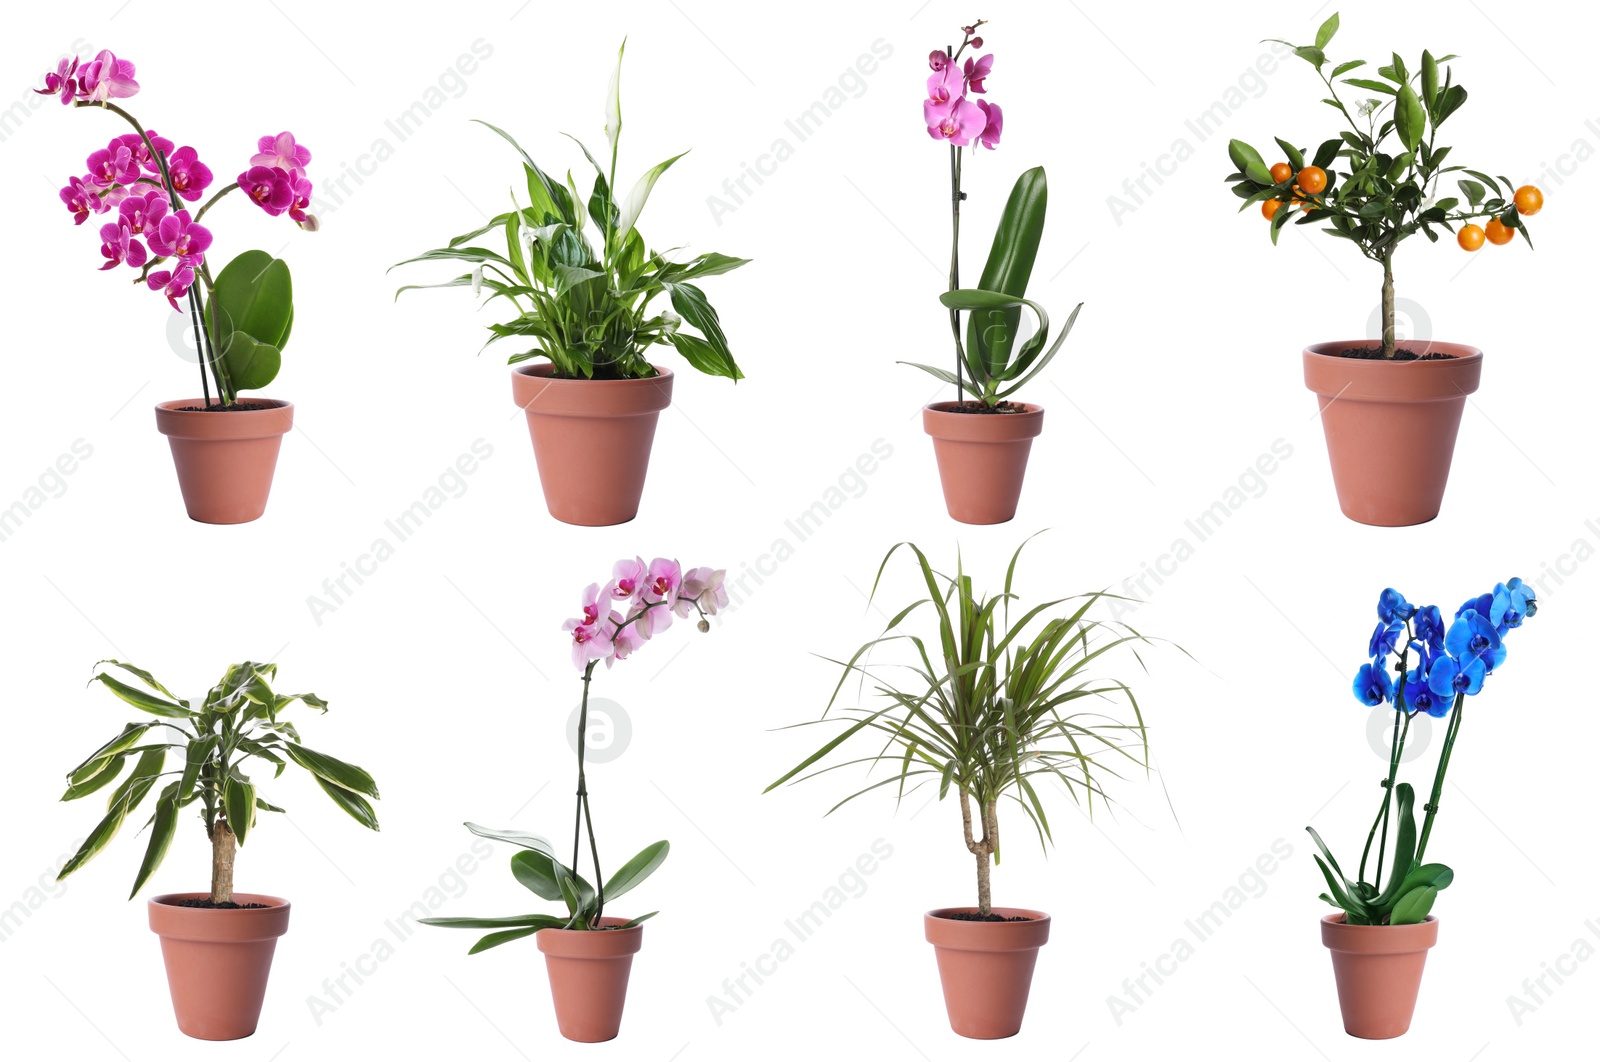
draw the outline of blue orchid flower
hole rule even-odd
[[[1443,652],[1445,628],[1439,608],[1434,605],[1417,608],[1413,621],[1413,629],[1416,639],[1434,653]]]
[[[1398,591],[1392,588],[1386,588],[1380,596],[1377,609],[1379,619],[1386,624],[1397,620],[1402,621],[1410,618],[1416,610]]]
[[[1448,715],[1453,703],[1453,697],[1436,695],[1428,684],[1427,675],[1436,656],[1422,649],[1419,655],[1419,664],[1408,671],[1403,688],[1407,708],[1414,712],[1425,712],[1432,718],[1442,718]]]
[[[1480,691],[1488,671],[1484,660],[1480,658],[1458,659],[1448,655],[1437,657],[1428,669],[1427,684],[1430,690],[1440,698],[1451,700],[1458,694],[1474,695]]]
[[[1380,622],[1375,629],[1369,641],[1368,655],[1375,661],[1381,664],[1392,654],[1396,652],[1399,642],[1405,631],[1404,623],[1398,622],[1386,623]]]
[[[1382,663],[1368,663],[1361,666],[1352,685],[1353,693],[1358,700],[1370,707],[1374,707],[1394,700],[1395,688],[1386,668]]]
[[[1463,613],[1451,626],[1445,638],[1445,648],[1449,655],[1460,661],[1463,667],[1472,662],[1482,662],[1487,672],[1491,671],[1505,660],[1506,653],[1498,626],[1484,615],[1475,610],[1470,610]]]
[[[1536,598],[1533,591],[1518,578],[1513,578],[1506,584],[1497,584],[1491,596],[1490,618],[1503,635],[1507,630],[1520,627],[1525,619],[1537,611]]]

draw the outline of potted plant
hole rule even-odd
[[[682,156],[681,152],[646,171],[620,201],[615,194],[619,136],[622,125],[619,90],[622,55],[620,48],[605,107],[605,129],[610,151],[606,167],[574,137],[596,174],[587,198],[569,173],[565,184],[549,175],[503,129],[481,122],[516,148],[522,159],[530,205],[521,206],[512,192],[512,209],[441,247],[400,263],[445,260],[472,263],[472,271],[440,284],[402,286],[395,296],[413,288],[464,287],[510,302],[517,317],[491,326],[486,345],[513,337],[529,347],[511,355],[513,397],[525,411],[547,508],[558,521],[593,527],[627,522],[637,515],[659,412],[670,404],[674,373],[650,361],[651,347],[671,344],[697,371],[738,381],[744,377],[732,356],[717,312],[694,281],[741,267],[748,261],[708,251],[685,262],[670,261],[663,252],[649,251],[636,223],[659,177]],[[489,232],[504,238],[504,253],[474,242]],[[674,310],[651,311],[651,301],[665,292]],[[609,469],[603,480],[591,473],[596,466]],[[585,233],[592,221],[596,243]],[[541,357],[545,364],[521,365]]]
[[[865,793],[893,784],[897,801],[918,786],[937,781],[940,800],[954,793],[960,807],[963,845],[976,862],[977,904],[928,910],[923,919],[926,939],[934,945],[951,1028],[964,1037],[991,1039],[1015,1035],[1021,1026],[1038,950],[1049,938],[1050,916],[1036,909],[993,906],[990,869],[1000,862],[999,806],[1004,798],[1016,801],[1045,845],[1053,838],[1038,786],[1056,781],[1092,813],[1097,800],[1106,800],[1102,777],[1118,773],[1104,761],[1150,770],[1145,719],[1131,689],[1121,681],[1095,677],[1090,665],[1112,649],[1147,640],[1129,627],[1091,615],[1099,602],[1114,595],[1093,593],[1036,604],[1012,622],[1013,578],[1021,548],[1012,556],[1002,593],[979,598],[959,562],[954,577],[937,574],[919,547],[901,542],[886,556],[873,586],[874,599],[888,561],[905,545],[914,553],[928,596],[897,611],[882,633],[855,651],[842,672],[820,722],[843,730],[770,785],[766,791],[846,765],[818,766],[821,760],[858,735],[872,740],[874,751],[846,763],[888,767],[888,774],[842,799],[831,811]],[[858,707],[828,716],[850,676],[857,676],[887,703],[875,708]],[[916,653],[893,669],[866,659],[878,646],[906,642]],[[906,631],[906,621],[926,611],[934,611],[933,639]],[[1109,714],[1109,703],[1125,699],[1133,717],[1125,722]]]
[[[1318,72],[1330,105],[1348,127],[1321,143],[1311,158],[1285,138],[1275,139],[1286,160],[1268,167],[1253,146],[1232,140],[1228,152],[1237,171],[1227,177],[1244,210],[1259,203],[1273,243],[1292,218],[1297,225],[1326,223],[1328,234],[1352,242],[1363,256],[1382,266],[1382,338],[1379,344],[1356,340],[1316,343],[1305,348],[1302,359],[1306,386],[1317,394],[1339,503],[1346,517],[1371,525],[1400,526],[1427,522],[1439,513],[1464,404],[1479,385],[1483,354],[1476,347],[1421,338],[1398,341],[1395,334],[1393,260],[1400,243],[1419,232],[1437,243],[1440,230],[1454,234],[1461,248],[1476,252],[1485,242],[1506,245],[1519,233],[1532,245],[1522,218],[1542,209],[1540,189],[1462,166],[1436,138],[1441,125],[1465,103],[1467,91],[1452,79],[1448,55],[1437,59],[1425,50],[1414,72],[1397,53],[1372,76],[1345,76],[1367,65],[1362,59],[1333,64],[1324,51],[1340,26],[1337,12],[1320,25],[1313,45],[1289,46]],[[1395,453],[1404,454],[1408,473],[1404,489],[1394,489],[1392,472]],[[1453,173],[1463,199],[1440,191],[1440,180]],[[1338,85],[1353,86],[1364,98],[1346,103]]]
[[[1345,1030],[1352,1036],[1383,1040],[1405,1034],[1411,1023],[1427,953],[1438,939],[1438,920],[1431,913],[1437,893],[1452,883],[1454,873],[1447,865],[1424,861],[1445,779],[1460,732],[1466,699],[1480,692],[1487,677],[1505,664],[1505,638],[1538,610],[1534,591],[1516,577],[1462,604],[1448,628],[1437,606],[1414,606],[1393,588],[1382,591],[1377,608],[1379,621],[1369,642],[1369,662],[1361,666],[1352,685],[1357,699],[1371,707],[1391,704],[1394,711],[1388,773],[1383,782],[1383,800],[1364,844],[1356,878],[1349,878],[1315,829],[1306,827],[1322,855],[1314,857],[1329,889],[1320,898],[1340,911],[1321,918],[1322,941],[1330,949]],[[1413,718],[1425,711],[1431,718],[1448,720],[1420,832],[1415,820],[1413,787],[1397,780]],[[1392,824],[1395,830],[1388,878],[1382,877]]]
[[[573,663],[581,674],[582,692],[576,737],[577,779],[571,862],[563,865],[549,841],[537,835],[465,824],[474,834],[518,846],[509,863],[517,881],[543,900],[563,903],[565,914],[530,914],[501,917],[433,917],[420,920],[434,926],[492,930],[469,949],[471,955],[532,934],[545,959],[558,1026],[563,1037],[580,1042],[602,1042],[618,1036],[633,955],[642,947],[642,923],[658,912],[626,918],[605,914],[606,906],[648,878],[666,859],[670,846],[666,839],[648,845],[606,878],[602,875],[585,770],[590,685],[597,664],[623,660],[679,619],[699,615],[697,627],[703,633],[711,629],[707,618],[728,605],[723,569],[697,568],[684,572],[677,562],[659,557],[647,565],[639,558],[618,560],[608,584],[591,584],[582,594],[581,615],[566,622]],[[578,872],[585,837],[595,886]]]
[[[210,891],[161,894],[147,901],[149,925],[160,937],[174,1010],[180,1031],[199,1039],[228,1040],[250,1036],[256,1030],[277,938],[287,931],[290,905],[285,898],[234,891],[235,853],[253,831],[258,811],[283,812],[260,796],[247,768],[253,759],[279,777],[290,762],[304,768],[335,803],[364,827],[377,831],[378,823],[368,797],[378,798],[377,786],[365,770],[303,746],[295,724],[282,716],[296,700],[324,714],[328,704],[314,694],[281,695],[271,689],[277,665],[246,662],[231,666],[197,706],[173,694],[145,670],[117,661],[102,661],[139,680],[134,686],[103,670],[93,677],[119,698],[152,718],[130,723],[70,772],[64,802],[84,798],[117,780],[130,756],[134,765],[108,797],[106,814],[58,874],[58,881],[77,870],[105,848],[163,778],[172,778],[158,791],[147,827],[150,837],[129,898],[137,894],[165,859],[183,809],[195,806],[213,850]]]
[[[225,524],[250,522],[264,513],[281,441],[292,425],[293,403],[273,398],[241,398],[240,391],[263,389],[276,379],[293,320],[291,275],[287,263],[261,250],[244,251],[213,273],[209,253],[214,237],[202,220],[216,203],[236,188],[271,217],[285,216],[306,232],[318,229],[317,218],[307,213],[313,188],[306,174],[311,154],[289,131],[261,137],[245,171],[200,202],[213,183],[213,173],[190,146],[181,147],[147,128],[114,101],[138,93],[134,64],[104,49],[93,60],[63,59],[38,92],[59,97],[64,105],[113,112],[133,128],[88,155],[85,175],[71,177],[58,195],[80,226],[93,215],[106,219],[99,229],[103,271],[125,266],[135,271],[134,282],[162,294],[175,312],[188,314],[200,367],[201,397],[160,402],[155,409],[158,430],[168,438],[187,512],[194,521]]]
[[[939,298],[946,308],[955,345],[954,371],[907,361],[955,387],[955,400],[929,403],[923,409],[923,428],[932,437],[948,514],[959,522],[981,524],[1006,522],[1015,516],[1032,441],[1042,430],[1043,407],[1010,399],[1050,362],[1071,330],[1082,304],[1074,308],[1057,338],[1047,347],[1051,326],[1044,308],[1025,297],[1043,229],[1047,202],[1047,182],[1043,167],[1028,169],[1016,181],[1000,219],[978,287],[962,288],[959,280],[960,214],[962,200],[962,148],[997,147],[1004,119],[1000,106],[982,98],[993,63],[993,54],[961,59],[968,50],[979,51],[985,42],[976,32],[984,20],[963,27],[962,45],[931,51],[923,118],[930,138],[948,145],[951,189],[951,261],[948,288]],[[1017,334],[1023,305],[1037,317],[1037,330],[1020,343]],[[963,342],[962,312],[968,314]]]

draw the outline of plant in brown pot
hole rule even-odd
[[[1389,761],[1380,808],[1367,835],[1356,878],[1349,878],[1315,829],[1306,827],[1322,855],[1314,857],[1329,889],[1320,898],[1342,912],[1322,917],[1322,941],[1331,952],[1344,1027],[1351,1036],[1383,1040],[1403,1035],[1410,1028],[1427,954],[1438,940],[1438,920],[1430,914],[1437,894],[1454,880],[1449,866],[1424,860],[1468,698],[1480,693],[1488,676],[1505,664],[1505,638],[1538,611],[1533,589],[1515,578],[1463,603],[1447,627],[1438,606],[1414,606],[1393,588],[1382,591],[1377,605],[1378,623],[1368,643],[1369,661],[1360,667],[1352,685],[1356,698],[1373,709],[1387,704],[1394,710]],[[1397,779],[1414,718],[1420,714],[1448,721],[1420,832],[1416,824],[1414,787]],[[1382,875],[1393,825],[1392,863],[1387,879]]]
[[[246,662],[232,666],[198,704],[175,696],[147,671],[116,661],[103,661],[139,681],[134,686],[103,670],[94,677],[123,701],[155,718],[131,723],[71,771],[63,800],[79,800],[115,782],[131,757],[134,765],[108,798],[106,814],[58,875],[64,879],[102,851],[163,779],[147,828],[150,836],[130,896],[137,894],[161,865],[176,833],[180,812],[194,807],[212,846],[210,891],[158,895],[148,902],[149,925],[160,937],[178,1027],[188,1036],[211,1040],[239,1039],[256,1030],[277,938],[287,931],[290,903],[276,896],[234,892],[235,853],[252,833],[258,811],[283,812],[260,797],[247,767],[253,759],[271,767],[277,778],[291,762],[305,769],[335,803],[365,828],[379,829],[369,798],[378,798],[377,786],[365,770],[304,746],[295,725],[282,715],[296,701],[324,713],[328,704],[314,694],[281,695],[270,689],[277,665]]]
[[[958,563],[954,577],[938,574],[915,544],[901,543],[892,549],[879,569],[873,597],[889,561],[903,545],[914,554],[928,595],[897,612],[880,636],[860,647],[846,663],[823,717],[809,725],[839,726],[843,730],[768,787],[767,791],[845,766],[887,767],[889,775],[842,799],[831,811],[867,792],[893,785],[898,800],[922,785],[937,782],[939,798],[955,795],[960,811],[963,845],[975,863],[976,905],[935,909],[924,914],[925,936],[935,949],[950,1026],[961,1036],[990,1039],[1014,1036],[1021,1028],[1038,951],[1049,939],[1050,915],[1036,909],[995,906],[991,896],[991,871],[1001,858],[1000,808],[1008,800],[1021,808],[1044,846],[1053,840],[1040,789],[1057,783],[1090,812],[1107,799],[1102,780],[1126,767],[1150,771],[1145,719],[1131,688],[1121,681],[1094,675],[1094,664],[1113,650],[1149,641],[1126,625],[1095,617],[1096,606],[1114,596],[1096,592],[1028,607],[1013,623],[1013,578],[1021,548],[1010,558],[1003,593],[979,598]],[[829,715],[852,676],[888,703]],[[873,743],[873,753],[821,767],[819,763],[857,736]],[[907,661],[891,666],[866,659],[875,649],[893,642],[912,650]],[[905,630],[906,621],[931,609],[937,622],[932,640]],[[1132,716],[1122,720],[1107,713],[1121,700]]]
[[[1424,51],[1414,72],[1397,53],[1368,77],[1364,59],[1333,64],[1324,51],[1340,26],[1337,12],[1320,25],[1313,45],[1288,46],[1315,69],[1328,96],[1321,101],[1336,111],[1346,127],[1321,144],[1310,159],[1287,139],[1275,139],[1285,159],[1268,167],[1259,152],[1239,139],[1229,142],[1229,156],[1237,170],[1226,178],[1245,210],[1258,204],[1274,245],[1284,225],[1326,224],[1326,233],[1355,244],[1363,256],[1382,267],[1381,342],[1350,340],[1312,344],[1302,352],[1304,382],[1317,396],[1339,503],[1346,517],[1369,525],[1400,526],[1427,522],[1439,514],[1465,400],[1479,385],[1483,352],[1466,344],[1396,338],[1393,262],[1400,243],[1419,232],[1435,243],[1444,230],[1466,251],[1510,243],[1519,233],[1532,246],[1522,218],[1542,209],[1540,189],[1462,166],[1436,138],[1440,128],[1466,101],[1467,93],[1444,64],[1457,57]],[[1392,454],[1404,454],[1408,473],[1404,489],[1394,489]],[[1440,182],[1453,173],[1461,198],[1441,191]]]
[[[582,692],[576,737],[577,774],[571,862],[561,863],[550,840],[532,834],[465,824],[472,833],[519,847],[509,863],[515,880],[543,900],[563,903],[565,915],[527,914],[498,917],[432,917],[419,920],[431,926],[493,930],[468,949],[471,955],[531,935],[544,956],[559,1030],[565,1038],[583,1043],[613,1040],[620,1030],[633,957],[642,947],[642,923],[658,912],[624,918],[605,914],[607,905],[643,882],[666,860],[670,846],[666,839],[651,843],[604,879],[591,813],[585,763],[589,721],[589,691],[597,664],[623,660],[679,620],[697,616],[697,630],[710,631],[709,617],[728,605],[723,571],[701,567],[685,571],[671,559],[625,558],[617,562],[607,584],[591,584],[582,595],[580,616],[566,622],[573,663],[582,676]],[[595,885],[578,871],[586,839]]]
[[[261,250],[243,251],[214,273],[211,252],[213,233],[202,221],[213,206],[236,189],[271,217],[283,217],[305,231],[316,231],[318,219],[307,213],[313,190],[306,170],[312,155],[289,131],[261,136],[242,173],[213,190],[213,172],[190,146],[177,147],[112,100],[129,98],[139,91],[134,64],[104,49],[91,60],[63,59],[39,91],[73,107],[111,112],[132,128],[87,156],[85,175],[71,177],[58,195],[78,225],[97,217],[103,272],[125,266],[133,272],[132,283],[163,296],[192,332],[202,383],[201,397],[160,402],[155,408],[158,431],[167,436],[188,515],[199,523],[232,524],[256,520],[265,510],[282,438],[292,427],[293,404],[279,399],[241,397],[240,391],[266,388],[277,376],[293,322],[292,287],[288,264]]]
[[[547,173],[502,129],[480,122],[510,143],[522,158],[529,205],[521,206],[512,193],[512,209],[439,248],[402,262],[451,261],[470,263],[472,271],[440,284],[402,286],[396,295],[415,288],[464,287],[509,302],[518,316],[490,327],[489,345],[507,339],[525,347],[510,356],[514,400],[525,412],[547,507],[552,516],[565,523],[590,526],[623,523],[637,516],[659,413],[670,404],[675,374],[649,360],[653,347],[669,344],[700,373],[742,380],[716,310],[694,280],[735,270],[749,261],[708,251],[681,263],[648,249],[636,223],[657,181],[682,153],[653,166],[619,199],[615,182],[622,121],[619,90],[622,55],[620,48],[604,112],[610,159],[605,166],[578,141],[595,174],[591,193],[583,196],[569,171],[565,184]],[[490,232],[503,240],[504,252],[475,242]],[[653,299],[667,294],[673,311],[650,310]],[[542,357],[548,364],[521,365]]]
[[[924,120],[930,138],[949,146],[951,202],[951,259],[948,288],[939,298],[947,310],[956,352],[954,371],[905,361],[956,387],[955,400],[924,405],[923,428],[933,439],[948,514],[962,523],[987,524],[1006,522],[1015,516],[1033,439],[1042,431],[1043,408],[1010,398],[1049,364],[1070,332],[1082,304],[1075,307],[1053,344],[1048,345],[1051,325],[1043,307],[1025,297],[1043,231],[1047,202],[1047,183],[1043,167],[1030,168],[1018,178],[1006,203],[978,287],[960,286],[960,231],[963,148],[996,148],[1004,125],[1001,106],[984,99],[994,55],[962,57],[983,47],[979,21],[963,28],[962,45],[930,52]],[[1024,341],[1017,336],[1023,305],[1037,317],[1037,329]],[[961,313],[968,314],[963,331]]]

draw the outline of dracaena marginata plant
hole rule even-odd
[[[1333,64],[1324,51],[1340,26],[1337,12],[1320,25],[1313,45],[1296,45],[1280,40],[1315,69],[1328,94],[1321,102],[1334,109],[1347,128],[1321,143],[1308,164],[1304,151],[1285,138],[1274,138],[1286,160],[1269,167],[1255,147],[1237,139],[1229,141],[1229,156],[1237,171],[1225,178],[1244,202],[1241,211],[1261,202],[1273,244],[1291,218],[1297,226],[1327,222],[1326,233],[1354,243],[1365,257],[1382,266],[1382,356],[1395,358],[1393,255],[1402,242],[1419,231],[1435,243],[1440,229],[1456,234],[1459,246],[1474,252],[1486,241],[1505,245],[1519,233],[1532,245],[1521,216],[1536,213],[1542,205],[1542,193],[1530,184],[1514,190],[1511,180],[1448,162],[1452,148],[1437,142],[1438,129],[1466,102],[1467,93],[1444,64],[1458,57],[1424,51],[1414,72],[1397,52],[1371,76],[1347,76],[1368,65],[1359,59]],[[1439,194],[1440,181],[1453,172],[1467,175],[1455,180],[1463,198]],[[1484,229],[1472,222],[1490,218]]]
[[[1002,593],[979,597],[959,563],[954,577],[938,573],[915,544],[899,543],[885,557],[873,586],[874,599],[889,561],[905,546],[914,556],[928,595],[896,612],[881,634],[856,650],[843,669],[822,718],[806,724],[842,727],[842,731],[767,787],[767,791],[846,767],[887,768],[889,774],[839,800],[828,813],[870,791],[894,785],[897,803],[917,788],[937,780],[940,800],[954,793],[960,806],[964,845],[975,859],[979,918],[991,918],[990,867],[1001,862],[999,811],[1004,800],[1016,803],[1034,827],[1042,847],[1053,841],[1040,786],[1055,782],[1092,814],[1097,801],[1108,802],[1103,780],[1122,776],[1119,769],[1150,772],[1147,727],[1136,696],[1126,682],[1094,675],[1094,664],[1111,651],[1125,646],[1140,663],[1136,645],[1150,641],[1125,624],[1095,617],[1096,606],[1117,597],[1099,592],[1047,601],[1022,611],[1013,583],[1021,546],[1010,559]],[[852,676],[862,693],[869,683],[884,703],[877,707],[857,707],[830,714]],[[871,754],[822,766],[817,765],[858,735],[875,743]],[[888,667],[867,659],[878,647],[892,644],[913,650],[906,661]],[[932,638],[907,630],[908,622],[932,610]],[[1119,719],[1106,709],[1124,703],[1131,715]],[[1010,613],[1014,603],[1022,613],[1014,622]]]
[[[952,235],[948,289],[939,299],[947,309],[956,351],[955,372],[919,363],[907,362],[956,387],[957,403],[962,402],[969,391],[984,410],[996,410],[1049,363],[1069,334],[1082,304],[1075,307],[1057,338],[1048,347],[1051,326],[1045,309],[1025,296],[1042,234],[1047,204],[1047,182],[1043,167],[1028,169],[1016,181],[999,223],[977,288],[960,285],[960,230],[963,147],[994,149],[1000,141],[1004,117],[999,105],[973,96],[985,95],[994,55],[961,58],[970,49],[976,53],[985,43],[976,33],[984,20],[962,27],[962,44],[932,51],[923,118],[930,138],[949,145]],[[1037,330],[1019,345],[1017,335],[1023,305],[1037,316]],[[968,314],[963,342],[962,311]]]
[[[1383,800],[1364,845],[1356,879],[1349,879],[1314,828],[1306,827],[1322,854],[1314,857],[1330,890],[1319,898],[1344,911],[1347,924],[1380,926],[1421,923],[1428,917],[1438,892],[1453,882],[1453,871],[1443,863],[1425,863],[1425,856],[1468,698],[1480,693],[1488,676],[1501,668],[1506,658],[1505,638],[1538,610],[1535,592],[1517,577],[1463,603],[1447,627],[1438,606],[1415,606],[1393,588],[1382,591],[1377,605],[1378,623],[1368,644],[1369,661],[1360,667],[1352,686],[1356,698],[1370,707],[1392,705],[1394,713],[1388,775],[1382,780]],[[1414,787],[1396,780],[1413,718],[1424,712],[1432,718],[1448,720],[1421,829],[1416,828]],[[1395,835],[1391,867],[1386,881],[1382,875],[1392,823]],[[1378,843],[1370,882],[1366,874],[1375,839]]]
[[[469,949],[469,955],[548,929],[591,930],[631,928],[654,916],[654,911],[614,925],[602,923],[605,906],[646,879],[663,863],[671,847],[666,839],[652,843],[623,864],[609,879],[603,878],[589,801],[585,761],[590,686],[597,664],[624,660],[679,619],[698,616],[697,627],[701,634],[710,631],[709,617],[728,605],[723,570],[704,567],[684,571],[676,561],[660,557],[647,564],[639,557],[617,561],[607,584],[589,584],[581,598],[581,615],[565,622],[574,667],[581,673],[582,692],[577,735],[577,778],[571,862],[561,863],[550,841],[541,836],[517,831],[492,829],[468,822],[467,829],[480,836],[509,843],[523,849],[511,856],[511,870],[516,880],[543,900],[564,903],[565,915],[530,914],[501,917],[435,917],[420,919],[425,924],[446,928],[492,929]],[[597,887],[581,875],[578,868],[585,838]]]
[[[107,799],[106,814],[58,875],[59,880],[74,872],[104,849],[157,785],[162,785],[147,823],[150,837],[129,898],[137,894],[164,860],[177,829],[179,811],[195,805],[212,848],[211,903],[232,904],[236,850],[252,832],[258,811],[283,812],[258,795],[252,759],[279,778],[290,762],[305,769],[332,801],[363,826],[376,831],[379,825],[368,797],[378,799],[376,783],[365,770],[304,746],[294,723],[282,717],[296,701],[324,714],[328,703],[313,694],[277,695],[269,685],[276,677],[276,665],[248,662],[232,665],[197,705],[174,695],[146,670],[114,660],[102,661],[137,679],[139,686],[125,682],[104,670],[93,677],[124,702],[155,718],[131,723],[71,771],[63,801],[82,799],[116,781],[129,757],[135,757],[133,767]]]
[[[110,111],[134,129],[88,155],[85,175],[71,177],[58,195],[80,226],[92,215],[107,215],[108,221],[100,227],[102,271],[125,265],[136,272],[133,282],[163,294],[175,311],[188,313],[199,359],[204,407],[211,409],[213,384],[220,408],[236,406],[239,391],[265,388],[277,376],[293,321],[292,286],[288,264],[261,250],[245,250],[213,275],[209,254],[214,234],[201,222],[216,203],[236,189],[272,217],[285,216],[303,230],[316,231],[317,219],[308,213],[313,188],[306,171],[312,155],[290,132],[261,136],[245,170],[208,197],[191,216],[189,205],[199,201],[213,183],[213,173],[191,146],[176,147],[111,100],[131,97],[139,91],[134,64],[103,49],[93,60],[63,59],[37,92],[58,97],[64,105]]]
[[[616,380],[656,376],[649,354],[654,345],[671,345],[698,371],[737,380],[744,378],[731,353],[718,315],[695,280],[737,269],[748,261],[708,251],[685,262],[669,261],[665,252],[650,251],[636,225],[656,182],[685,152],[667,159],[644,173],[620,201],[615,196],[619,137],[622,126],[619,89],[623,51],[620,47],[605,107],[605,130],[610,150],[606,167],[574,137],[595,172],[591,193],[585,198],[569,170],[564,184],[541,169],[508,133],[486,122],[480,122],[514,146],[523,159],[529,205],[521,206],[512,192],[512,209],[477,229],[394,267],[420,261],[460,261],[472,264],[472,271],[444,283],[401,287],[395,296],[415,288],[464,287],[510,301],[517,314],[513,320],[488,326],[492,334],[485,346],[509,338],[532,346],[509,356],[511,365],[541,356],[552,362],[557,378]],[[504,239],[505,254],[474,242],[491,232]],[[650,310],[651,301],[665,292],[675,312]],[[590,222],[595,230],[593,243],[585,231]]]

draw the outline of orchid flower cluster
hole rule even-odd
[[[1377,603],[1378,623],[1368,642],[1369,661],[1361,666],[1352,687],[1357,700],[1374,708],[1392,704],[1394,712],[1388,775],[1382,780],[1383,800],[1368,835],[1356,877],[1349,878],[1315,829],[1307,828],[1320,851],[1316,861],[1329,890],[1321,898],[1343,911],[1346,924],[1375,926],[1415,924],[1427,920],[1437,894],[1454,880],[1449,866],[1424,861],[1450,761],[1459,736],[1466,699],[1482,691],[1486,678],[1505,664],[1505,637],[1537,612],[1536,594],[1522,579],[1514,578],[1464,602],[1447,627],[1438,606],[1415,606],[1393,588],[1383,590]],[[1414,809],[1417,795],[1410,783],[1396,781],[1413,719],[1421,713],[1449,720],[1419,834]],[[1382,877],[1392,824],[1395,828],[1392,864],[1387,879]],[[1370,882],[1367,871],[1375,840],[1378,848]]]
[[[975,24],[963,27],[963,44],[957,49],[934,49],[929,56],[929,66],[933,72],[927,81],[927,97],[923,105],[925,123],[930,137],[959,148],[979,144],[991,150],[998,145],[1003,125],[1002,107],[985,100],[969,101],[968,94],[986,95],[986,79],[993,68],[993,54],[960,59],[969,46],[974,52],[983,47],[983,37],[973,35],[983,23],[981,19]]]
[[[626,659],[647,641],[672,625],[674,616],[684,618],[699,613],[698,629],[703,633],[709,630],[709,618],[730,603],[724,586],[725,570],[700,567],[684,571],[677,561],[657,557],[647,565],[641,557],[616,561],[610,581],[605,584],[591,583],[582,594],[582,616],[568,620],[562,628],[571,635],[571,650],[574,667],[588,675],[594,664],[603,659],[609,669],[613,661]]]
[[[250,252],[248,280],[223,286],[233,297],[223,300],[250,310],[251,333],[236,331],[245,318],[210,298],[223,279],[213,277],[205,259],[214,235],[200,220],[218,200],[237,188],[271,217],[286,215],[302,229],[315,232],[318,220],[308,212],[314,187],[306,174],[312,155],[290,132],[261,136],[247,169],[233,182],[216,191],[192,213],[185,204],[198,203],[214,183],[214,174],[191,146],[181,146],[145,127],[112,100],[133,97],[140,89],[134,64],[104,49],[93,59],[63,58],[35,92],[59,98],[64,105],[107,109],[123,117],[134,131],[116,137],[87,157],[85,174],[70,177],[58,195],[79,226],[92,215],[115,214],[100,227],[102,271],[125,265],[139,272],[135,281],[163,294],[175,311],[191,313],[202,358],[202,383],[209,407],[208,369],[225,404],[232,405],[238,388],[263,386],[275,377],[290,318],[287,269],[262,252]],[[204,288],[206,298],[194,291],[197,279]],[[257,296],[268,288],[272,294],[264,301]]]

